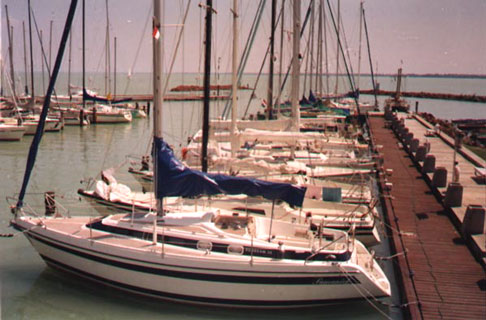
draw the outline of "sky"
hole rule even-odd
[[[475,74],[486,74],[486,0],[370,0],[364,2],[372,60],[375,72],[393,74],[401,66],[406,73]],[[117,37],[117,71],[121,73],[150,72],[152,67],[152,43],[151,34],[152,0],[86,0],[86,71],[105,72],[105,59],[107,19],[106,4],[108,5],[111,69],[114,61],[113,37]],[[190,2],[183,40],[174,65],[174,72],[202,72],[204,11],[197,4],[203,0]],[[55,60],[70,1],[66,0],[31,0],[32,8],[38,28],[43,32],[44,49],[49,60],[50,23],[52,23],[51,61]],[[13,49],[16,72],[24,72],[23,20],[28,32],[27,0],[2,0],[1,13],[1,51],[4,62],[8,63],[8,43],[5,5],[7,6],[14,39]],[[231,72],[232,16],[230,8],[233,2],[229,0],[213,0],[217,13],[213,18],[213,70]],[[344,39],[353,70],[357,72],[360,28],[359,0],[341,0],[341,13]],[[174,50],[176,35],[180,29],[187,0],[171,0],[164,3],[164,46],[166,54],[166,71]],[[263,15],[245,72],[258,72],[270,38],[270,0],[268,0]],[[259,0],[239,0],[240,12],[239,52],[242,53]],[[82,71],[81,10],[81,0],[79,1],[72,31],[72,71]],[[289,36],[291,29],[290,14],[291,0],[287,0],[285,7],[283,54],[282,64],[286,70],[291,52],[291,40]],[[328,66],[330,71],[335,72],[337,39],[332,24],[328,19],[326,36],[328,44]],[[33,25],[34,70],[41,71],[40,44],[36,30]],[[367,47],[363,34],[361,68],[362,73],[369,73]],[[68,49],[63,62],[62,71],[68,71]],[[336,16],[338,0],[328,0]],[[302,16],[305,12],[311,0],[302,0]],[[304,52],[308,37],[307,33],[301,43],[301,53]],[[277,70],[279,62],[279,39],[276,50]],[[328,15],[327,1],[323,1]],[[340,72],[345,72],[341,62]],[[278,26],[277,39],[281,32]],[[279,9],[282,1],[278,1]]]

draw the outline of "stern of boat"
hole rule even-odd
[[[353,256],[354,261],[362,270],[363,274],[369,278],[370,282],[374,284],[375,286],[374,290],[369,292],[371,294],[376,297],[387,297],[391,296],[391,286],[389,281],[384,272],[374,257],[366,248],[361,242],[355,241],[354,245],[355,249],[355,253]]]

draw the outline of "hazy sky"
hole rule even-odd
[[[406,73],[453,73],[486,74],[486,0],[370,0],[364,3],[373,63],[380,73],[394,73],[401,65]],[[152,64],[151,31],[152,0],[109,0],[110,37],[113,45],[113,37],[117,36],[117,72],[149,72]],[[105,60],[106,14],[106,0],[86,0],[87,20],[87,46],[86,57],[88,71],[104,71]],[[191,1],[184,40],[175,65],[175,71],[195,72],[202,70],[201,57],[201,31],[204,24],[203,11],[196,5],[203,0]],[[44,48],[49,56],[49,24],[53,20],[52,45],[52,61],[54,61],[70,1],[64,0],[31,0],[33,10],[39,29],[43,30]],[[218,12],[213,21],[214,26],[213,69],[219,68],[223,73],[231,70],[230,64],[232,27],[230,7],[233,1],[227,0],[213,0]],[[23,51],[22,20],[27,24],[27,0],[2,0],[1,15],[2,58],[7,62],[7,35],[5,5],[8,6],[11,24],[14,28],[14,60],[17,72],[24,72]],[[341,10],[346,40],[353,67],[356,72],[359,40],[359,0],[341,0]],[[246,71],[258,73],[269,38],[271,0],[266,3],[266,8]],[[166,52],[172,54],[175,41],[176,24],[180,24],[187,1],[165,1]],[[258,0],[240,0],[241,31],[240,36],[240,53],[243,48],[258,4]],[[73,31],[72,69],[76,71],[81,71],[81,0],[79,0]],[[336,37],[332,25],[328,21],[328,61],[330,70],[335,71],[336,51]],[[33,25],[34,47],[34,64],[36,71],[41,69],[39,40]],[[363,42],[361,72],[370,72],[365,42]],[[284,40],[284,55],[283,64],[286,65],[291,51],[289,37]],[[291,31],[289,16],[291,1],[286,0],[285,29]],[[306,0],[301,3],[303,16],[310,1]],[[67,71],[68,57],[66,52],[62,70]],[[336,10],[338,0],[330,0],[332,7]],[[300,46],[305,47],[305,38]]]

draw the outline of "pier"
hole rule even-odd
[[[486,205],[486,184],[476,178],[475,168],[484,167],[484,162],[464,147],[459,147],[453,139],[440,132],[436,132],[433,127],[417,115],[386,113],[369,117],[369,121],[374,147],[383,159],[380,171],[379,185],[382,192],[382,202],[387,232],[394,257],[393,263],[405,318],[420,319],[486,319],[486,278],[485,269],[486,259],[484,221],[484,209]],[[461,172],[457,183],[451,183],[454,159],[458,162]]]
[[[482,103],[486,103],[486,96],[477,95],[473,94],[458,94],[446,93],[420,92],[404,92],[400,92],[400,96],[407,97],[419,98],[432,99],[449,100],[462,101]],[[359,93],[365,95],[377,95],[394,96],[396,93],[396,91],[382,90],[360,90]]]

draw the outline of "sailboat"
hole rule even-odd
[[[380,267],[363,245],[343,232],[319,227],[315,230],[297,229],[293,223],[220,211],[170,212],[164,207],[163,198],[169,196],[196,196],[202,194],[215,194],[239,188],[261,193],[274,201],[281,199],[299,205],[303,200],[304,189],[292,186],[267,184],[241,178],[209,174],[190,169],[182,165],[162,138],[161,117],[161,54],[162,38],[154,37],[154,164],[157,211],[152,213],[128,213],[99,217],[83,216],[71,217],[59,210],[50,216],[31,215],[22,202],[27,183],[23,185],[11,224],[23,233],[48,265],[112,287],[152,297],[201,304],[249,307],[298,307],[319,305],[333,301],[390,295],[390,284]],[[156,0],[154,4],[154,28],[161,29],[161,3]],[[47,95],[51,93],[60,65],[63,50],[61,46]],[[72,0],[67,26],[72,22],[76,0]],[[45,99],[43,114],[47,114],[50,99]],[[212,1],[208,0],[207,15],[212,15]],[[32,169],[35,152],[28,162],[28,168]],[[62,42],[67,39],[66,27]],[[30,173],[27,169],[25,183]]]
[[[17,125],[17,121],[15,119],[15,124],[8,123],[4,121],[4,119],[0,117],[0,141],[17,141],[21,140],[21,139],[25,133],[25,127],[21,125]]]

